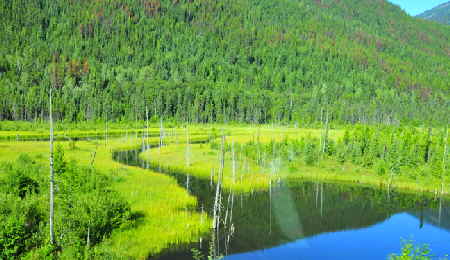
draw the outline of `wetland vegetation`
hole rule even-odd
[[[0,158],[3,163],[1,181],[5,199],[2,210],[5,216],[4,245],[15,245],[5,257],[36,257],[53,254],[63,258],[99,257],[104,258],[124,257],[141,258],[152,256],[162,259],[192,258],[191,248],[204,257],[211,253],[211,226],[214,222],[214,208],[218,206],[216,218],[218,231],[215,235],[216,255],[236,255],[268,248],[275,248],[290,241],[307,240],[313,237],[342,230],[364,229],[403,213],[418,219],[417,227],[433,223],[445,231],[447,226],[448,162],[444,157],[445,133],[438,129],[427,129],[360,126],[345,130],[329,130],[326,142],[323,129],[304,129],[266,126],[258,127],[226,127],[222,125],[193,125],[177,128],[156,128],[143,128],[131,134],[123,131],[117,136],[94,135],[84,139],[58,140],[55,154],[56,190],[56,224],[58,248],[49,247],[47,238],[48,198],[47,171],[48,146],[46,141],[29,141],[6,138],[1,142]],[[395,251],[379,251],[387,255],[400,249],[400,235],[395,245],[387,248]],[[414,229],[399,230],[399,234],[416,234]],[[4,135],[18,136],[18,131],[3,131]],[[383,161],[386,168],[379,170],[378,161]],[[442,247],[438,245],[436,251],[444,255]],[[428,237],[418,236],[426,243]],[[29,224],[30,219],[36,219],[36,223]],[[155,137],[146,133],[159,133]],[[18,248],[18,235],[22,242]],[[220,201],[215,207],[217,195]]]
[[[416,259],[445,258],[450,251],[450,214],[449,105],[450,31],[447,26],[411,17],[398,7],[385,0],[99,0],[70,1],[59,0],[0,1],[0,259],[286,259]]]

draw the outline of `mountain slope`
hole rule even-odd
[[[450,1],[446,3],[444,3],[430,10],[424,12],[424,13],[417,15],[417,17],[424,19],[430,20],[450,25]]]
[[[430,121],[441,123],[447,118],[446,108],[449,104],[450,33],[447,27],[411,18],[399,8],[385,1],[359,0],[220,0],[85,0],[81,1],[49,0],[13,0],[0,2],[1,27],[0,66],[0,119],[27,120],[46,118],[48,89],[51,85],[57,88],[55,110],[57,118],[71,121],[104,119],[125,120],[145,118],[145,106],[150,107],[150,117],[162,117],[192,122],[231,121],[264,123],[294,121],[307,124],[320,120],[324,109],[330,110],[333,120],[346,123],[363,122],[388,123]]]

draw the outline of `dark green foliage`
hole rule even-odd
[[[127,203],[120,198],[117,193],[111,191],[109,187],[111,180],[103,175],[98,174],[95,170],[88,168],[81,168],[72,162],[67,165],[66,171],[62,174],[59,184],[59,196],[56,202],[60,206],[61,221],[57,225],[57,230],[62,236],[61,243],[76,247],[80,247],[85,246],[88,238],[91,246],[96,244],[111,233],[114,228],[118,228],[130,218],[130,209]]]
[[[39,198],[41,189],[47,189],[41,186],[46,179],[41,177],[43,172],[41,168],[35,164],[29,156],[25,155],[21,155],[15,164],[5,164],[0,167],[0,171],[2,174],[2,179],[0,179],[0,258],[4,259],[17,258],[27,251],[33,248],[38,244],[42,243],[42,237],[38,234],[45,214],[42,207],[42,202]]]
[[[42,210],[39,207],[39,202],[34,199],[21,200],[12,194],[8,194],[0,193],[0,258],[2,259],[17,258],[27,251],[33,248],[42,241],[38,233],[41,227],[41,223],[43,216]]]
[[[317,160],[317,156],[318,150],[317,141],[315,144],[314,141],[307,141],[305,144],[303,152],[304,162],[308,165],[313,165]]]
[[[109,188],[112,180],[91,168],[81,167],[75,163],[65,161],[63,150],[58,146],[55,153],[56,193],[55,209],[56,235],[58,248],[52,248],[47,244],[48,238],[48,169],[34,162],[29,156],[21,155],[15,163],[11,164],[7,163],[0,166],[0,238],[0,259],[13,259],[22,257],[30,253],[37,258],[45,258],[56,252],[61,256],[72,259],[86,257],[86,245],[94,246],[110,235],[113,229],[118,228],[127,223],[130,218],[130,209],[127,203]]]
[[[54,171],[56,175],[61,175],[66,172],[67,163],[64,158],[64,151],[60,145],[56,146],[56,151],[54,154]],[[65,177],[64,175],[63,177]]]
[[[151,118],[165,117],[187,122],[294,122],[304,125],[320,121],[322,106],[328,106],[331,121],[396,124],[401,123],[420,124],[425,121],[440,124],[446,121],[448,104],[449,31],[447,27],[412,18],[387,1],[357,0],[328,1],[304,0],[228,0],[222,1],[202,0],[198,1],[146,0],[76,1],[50,0],[12,1],[0,1],[0,120],[32,120],[47,118],[48,86],[54,86],[54,115],[59,120],[72,121],[95,120],[132,120],[145,118],[145,106],[149,108]]]
[[[35,193],[39,193],[40,189],[38,181],[44,181],[39,175],[42,171],[39,167],[38,168],[28,155],[23,154],[17,159],[17,164],[23,167],[16,167],[11,165],[5,166],[7,170],[15,174],[9,174],[5,176],[5,181],[4,185],[5,189],[10,193],[15,195],[23,199],[28,195],[31,195]]]

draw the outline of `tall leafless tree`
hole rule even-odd
[[[446,170],[446,166],[447,152],[448,134],[449,134],[448,129],[448,123],[445,128],[445,129],[444,148],[442,164],[441,182],[441,194],[443,193],[444,189],[444,174]]]
[[[149,113],[147,105],[146,108],[146,149],[147,149],[151,148],[149,146]]]
[[[52,92],[53,86],[50,86],[49,101],[49,112],[50,134],[50,159],[49,157],[50,163],[50,210],[49,214],[50,242],[52,244],[54,244],[54,150],[53,152],[54,144],[54,135],[53,124],[52,103]]]

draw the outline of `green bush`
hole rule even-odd
[[[130,220],[131,211],[129,206],[116,192],[112,191],[110,187],[113,180],[91,168],[80,167],[76,162],[66,162],[62,148],[57,146],[54,159],[56,188],[55,193],[55,233],[57,248],[48,245],[48,168],[35,162],[28,156],[21,155],[15,163],[7,163],[0,165],[0,170],[5,176],[0,184],[0,259],[10,259],[26,257],[33,259],[52,258],[52,252],[58,251],[58,256],[69,259],[85,257],[87,242],[90,246],[94,246],[110,235],[113,230],[127,224]]]
[[[374,165],[375,170],[378,175],[382,176],[386,174],[387,172],[387,166],[385,161],[383,160],[377,160]]]
[[[25,200],[21,199],[14,194],[10,194],[0,193],[0,259],[5,259],[16,258],[37,245],[42,242],[36,234],[39,231],[41,222],[43,218],[42,210],[39,206],[38,201],[31,199]]]
[[[304,152],[304,162],[308,165],[312,165],[317,162],[318,158],[317,151],[317,146],[315,143],[311,142],[307,142],[305,145]]]

